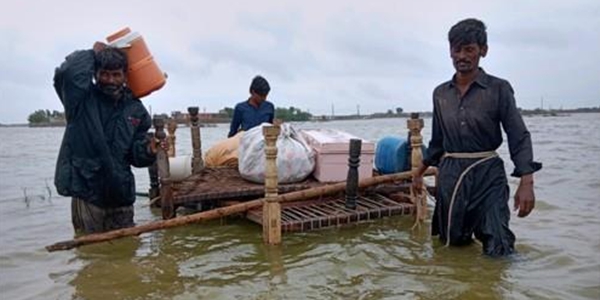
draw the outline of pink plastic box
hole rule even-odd
[[[313,175],[319,182],[333,182],[346,180],[348,169],[349,147],[350,139],[361,139],[362,141],[359,171],[359,179],[372,177],[373,171],[373,164],[375,147],[374,143],[368,141],[339,130],[323,129],[318,130],[302,130],[303,136],[316,153],[316,166]]]

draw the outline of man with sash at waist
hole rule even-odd
[[[514,199],[514,205],[519,217],[527,217],[535,205],[533,173],[541,169],[542,164],[534,161],[530,134],[523,121],[515,102],[513,89],[508,81],[488,74],[479,66],[479,57],[485,57],[488,50],[486,26],[478,19],[466,19],[453,26],[449,32],[450,55],[456,72],[451,80],[436,87],[433,94],[433,106],[432,137],[422,164],[413,175],[413,188],[419,191],[423,188],[422,177],[428,166],[436,166],[440,169],[437,199],[432,222],[432,235],[438,235],[446,245],[465,245],[471,243],[473,234],[483,245],[483,253],[492,256],[513,254],[515,237],[509,228],[510,210],[508,206],[509,190],[503,161],[495,151],[503,142],[501,127],[506,131],[511,158],[515,167],[512,176],[521,178]]]

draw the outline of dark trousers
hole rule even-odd
[[[109,208],[102,208],[78,198],[72,198],[71,213],[72,211],[72,221],[76,234],[82,233],[87,234],[103,232],[123,228],[135,226],[133,219],[134,215],[134,210],[132,205],[128,206]]]
[[[451,245],[463,245],[471,243],[473,235],[482,242],[484,254],[492,256],[501,256],[510,254],[514,252],[515,236],[509,228],[510,210],[508,205],[509,191],[503,162],[499,157],[476,166],[466,174],[458,187],[456,196],[452,202],[452,196],[460,174],[473,163],[474,159],[444,159],[439,167],[439,178],[438,195],[432,225],[432,235],[439,235],[442,241]]]

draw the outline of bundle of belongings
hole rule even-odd
[[[302,181],[308,177],[313,171],[315,167],[315,159],[313,151],[303,138],[290,124],[283,123],[276,144],[278,150],[277,155],[278,183],[293,183]],[[263,127],[271,125],[267,123],[264,123],[259,126],[253,128],[245,132],[240,139],[239,150],[239,162],[238,169],[243,179],[258,183],[264,183],[266,166],[265,141],[263,134]]]
[[[204,160],[206,167],[238,167],[238,150],[242,136],[244,135],[244,131],[239,131],[236,135],[229,138],[221,141],[217,143],[213,146],[206,152]]]

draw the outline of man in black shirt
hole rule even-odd
[[[483,253],[493,256],[506,255],[513,252],[515,237],[509,228],[510,211],[508,206],[509,192],[503,161],[495,151],[502,143],[501,125],[506,133],[511,157],[515,167],[512,176],[521,178],[514,198],[519,217],[527,217],[534,207],[535,200],[533,184],[533,173],[541,169],[541,163],[534,162],[530,135],[516,106],[512,88],[508,81],[487,74],[479,65],[479,59],[488,53],[486,28],[482,21],[467,18],[453,26],[449,32],[450,53],[456,72],[451,80],[436,87],[433,94],[433,107],[432,138],[422,164],[413,177],[413,188],[420,190],[422,186],[422,175],[428,166],[437,166],[439,170],[438,195],[432,223],[432,234],[437,235],[448,245],[462,245],[470,243],[473,235],[483,243]]]

